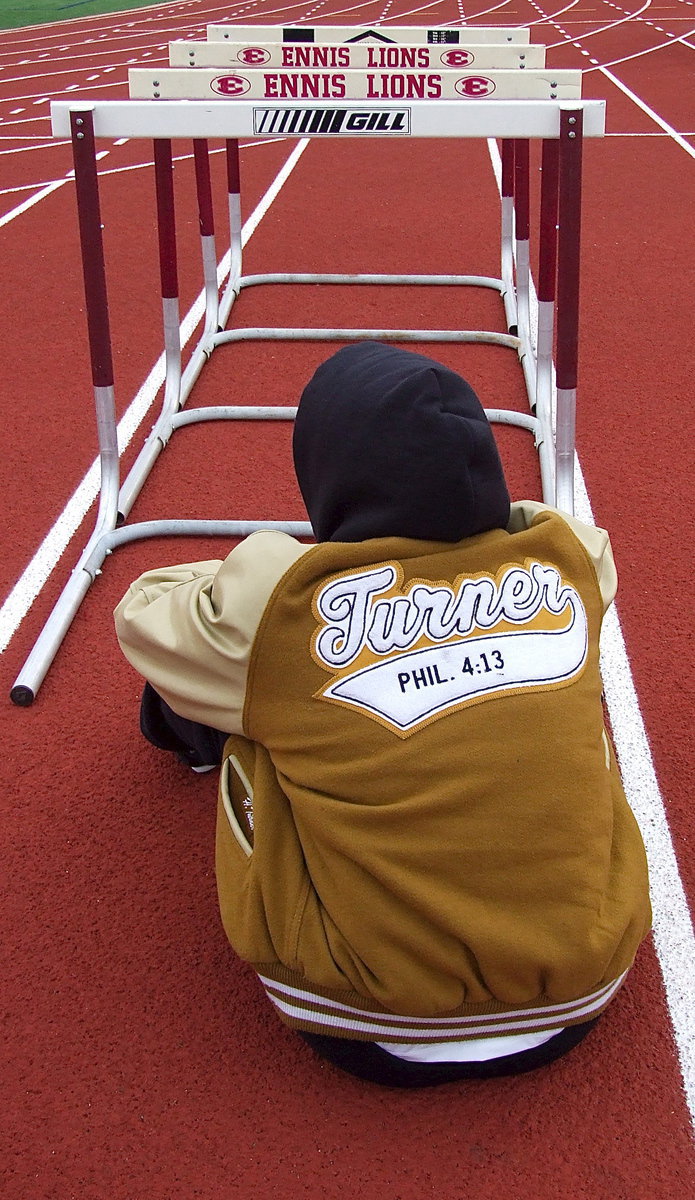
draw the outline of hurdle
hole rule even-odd
[[[278,100],[396,100],[476,98],[494,96],[496,100],[511,99],[539,100],[548,99],[577,99],[581,93],[581,71],[575,70],[527,69],[523,75],[517,68],[487,70],[484,76],[479,71],[443,69],[434,72],[384,69],[364,70],[349,69],[312,71],[275,69],[271,70],[254,64],[223,74],[216,67],[176,68],[130,68],[129,73],[130,96],[134,99],[208,99],[212,93],[227,98],[241,97]]]
[[[151,99],[54,101],[51,106],[53,135],[72,142],[101,479],[98,508],[93,532],[11,690],[14,704],[30,706],[78,609],[108,555],[121,545],[143,538],[166,535],[243,537],[258,529],[275,528],[298,537],[312,537],[309,522],[169,519],[128,524],[127,516],[161,451],[178,428],[206,420],[293,420],[297,408],[254,405],[183,408],[205,364],[218,346],[244,341],[345,341],[371,339],[402,342],[439,343],[479,342],[508,347],[519,356],[531,411],[486,409],[490,421],[520,426],[532,435],[538,452],[544,501],[572,512],[577,371],[582,148],[584,137],[603,137],[606,102],[582,99],[576,81],[569,81],[570,97],[527,98],[522,85],[535,69],[502,68],[504,82],[513,75],[512,98],[497,98],[498,72],[490,71],[496,98],[455,91],[456,99],[378,100],[358,93],[367,86],[358,69],[349,83],[358,96],[324,99],[232,98],[209,87],[205,100],[161,93],[198,87],[209,68],[185,68],[185,85],[161,67],[156,74],[160,96],[155,98],[151,67],[131,73],[131,89],[147,76]],[[283,274],[243,275],[238,140],[271,135],[301,138],[344,137],[490,139],[501,140],[502,180],[500,278],[469,275]],[[166,376],[161,412],[125,480],[120,480],[106,272],[100,213],[96,150],[98,138],[151,138],[153,142]],[[226,328],[234,304],[244,289],[261,284],[319,284],[481,287],[498,291],[502,301],[508,330]],[[200,232],[205,311],[202,333],[183,370],[181,349],[171,139],[192,139]],[[223,141],[227,168],[229,238],[227,279],[219,289],[208,142]],[[531,315],[529,143],[538,139],[543,146],[539,215],[538,330]],[[268,27],[256,27],[248,45],[268,37]],[[557,88],[557,72],[552,72],[543,84]]]
[[[386,45],[399,43],[456,46],[468,43],[478,45],[489,43],[530,44],[530,31],[529,27],[437,26],[342,26],[274,25],[248,26],[212,23],[206,27],[207,41],[229,41],[252,44],[259,38],[287,43],[319,44],[332,43],[352,44],[363,42]]]
[[[285,69],[326,69],[331,68],[366,69],[433,69],[501,69],[514,67],[520,70],[545,67],[546,48],[540,44],[506,43],[477,43],[467,41],[454,47],[428,44],[386,44],[369,41],[349,42],[341,44],[268,40],[263,30],[263,39],[254,41],[222,40],[205,42],[181,40],[169,44],[169,66],[174,67],[281,67]]]

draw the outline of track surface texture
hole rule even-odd
[[[69,146],[51,139],[47,101],[63,95],[124,98],[128,64],[164,63],[169,39],[203,38],[208,21],[529,24],[554,66],[584,68],[584,96],[607,99],[608,137],[586,144],[577,452],[595,522],[610,530],[620,577],[617,616],[606,637],[606,687],[623,773],[649,848],[656,925],[623,991],[587,1042],[553,1067],[521,1078],[407,1094],[362,1084],[322,1063],[275,1019],[252,972],[234,959],[218,922],[213,871],[215,775],[192,776],[137,737],[138,681],[117,650],[110,613],[132,578],[151,564],[224,555],[226,542],[154,540],[117,551],[88,595],[32,708],[19,710],[3,699],[2,806],[4,854],[2,1195],[8,1200],[164,1200],[378,1196],[382,1200],[690,1200],[695,1194],[692,1119],[695,1102],[695,969],[689,907],[695,894],[695,828],[692,809],[692,411],[693,213],[695,209],[695,3],[579,0],[549,8],[528,0],[469,7],[460,0],[295,3],[255,0],[233,6],[192,1],[0,33],[0,209],[3,456],[0,490],[0,629],[5,697],[92,528],[96,449]],[[456,271],[497,274],[498,193],[486,144],[330,140],[310,143],[247,242],[245,270]],[[142,391],[162,348],[150,143],[132,140],[99,147],[118,407],[126,470],[155,417],[157,379]],[[209,425],[181,431],[159,459],[132,516],[305,518],[291,470],[289,425]],[[421,324],[501,327],[495,296],[288,288],[244,293],[231,323]],[[329,346],[250,346],[218,349],[200,381],[198,402],[290,403]],[[438,356],[470,378],[486,405],[524,404],[519,366],[505,349],[443,346]],[[189,145],[175,143],[183,315],[201,289]],[[242,146],[243,217],[249,218],[297,144],[280,140]],[[506,430],[499,439],[514,494],[540,495],[534,456],[523,434]]]

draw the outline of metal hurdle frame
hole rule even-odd
[[[242,536],[269,527],[300,537],[312,537],[309,522],[213,520],[163,520],[126,524],[125,520],[159,454],[176,428],[198,421],[218,419],[294,419],[296,407],[228,406],[181,411],[207,359],[220,344],[250,339],[337,341],[372,339],[405,342],[485,342],[516,350],[523,369],[531,411],[486,410],[490,421],[517,425],[532,432],[539,455],[544,500],[572,512],[577,371],[582,138],[604,136],[606,102],[593,100],[363,102],[150,101],[59,101],[51,103],[54,136],[72,138],[89,341],[101,469],[101,487],[95,528],[10,692],[14,704],[30,706],[80,605],[108,555],[121,544],[155,535]],[[238,138],[267,136],[266,118],[294,121],[290,137],[365,136],[364,124],[377,110],[383,115],[382,130],[367,130],[366,136],[387,136],[407,113],[407,130],[399,128],[398,137],[502,139],[501,279],[477,276],[292,274],[242,275]],[[106,276],[99,199],[95,139],[145,136],[154,139],[156,188],[166,370],[162,410],[124,482],[120,482]],[[261,284],[300,284],[304,283],[475,286],[494,288],[502,297],[509,332],[445,330],[246,328],[224,330],[235,300],[244,288]],[[181,355],[171,139],[193,139],[206,304],[204,330],[184,370]],[[226,146],[231,267],[226,285],[219,291],[207,140],[222,139]],[[537,345],[531,321],[529,247],[529,142],[542,139]],[[356,116],[353,129],[338,134],[336,112],[347,107]]]

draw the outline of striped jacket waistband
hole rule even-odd
[[[457,1041],[535,1031],[551,1031],[592,1019],[598,1016],[612,1000],[626,978],[627,973],[589,995],[560,1004],[553,1004],[467,1016],[415,1017],[373,1011],[337,1001],[307,987],[298,987],[279,981],[259,972],[259,977],[269,998],[286,1024],[306,1031],[356,1039],[415,1043]]]

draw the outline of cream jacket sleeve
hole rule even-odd
[[[530,527],[536,516],[546,511],[556,512],[561,516],[584,547],[593,564],[602,598],[605,613],[615,597],[617,589],[617,574],[608,533],[603,529],[585,524],[576,518],[540,502],[525,500],[512,504],[508,532],[513,533],[518,532]]]
[[[277,583],[293,563],[311,548],[286,535],[275,531],[259,531],[240,543],[224,560],[197,562],[147,572],[134,582],[114,612],[117,637],[127,659],[179,715],[229,733],[241,733],[250,652],[263,613]]]

